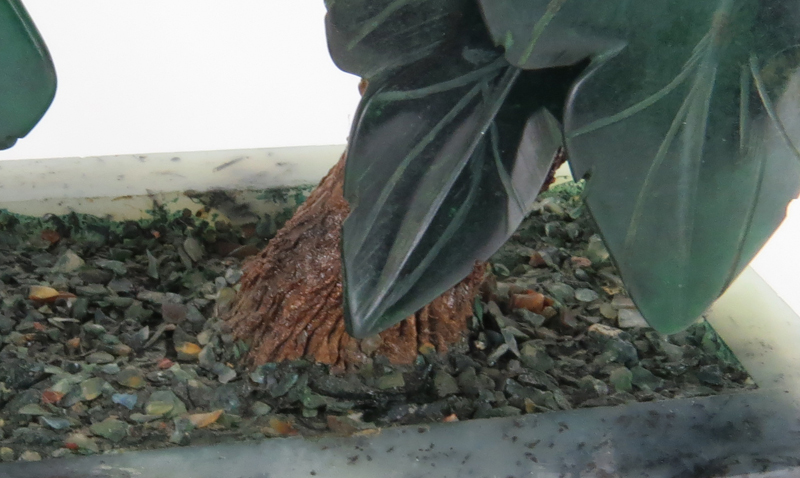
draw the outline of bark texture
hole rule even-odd
[[[346,334],[343,316],[340,247],[341,226],[350,209],[342,194],[345,158],[343,157],[321,182],[295,214],[269,243],[265,249],[246,264],[240,291],[227,320],[235,336],[250,343],[249,359],[254,364],[298,359],[305,357],[340,368],[351,365],[357,366],[376,354],[386,356],[394,363],[411,363],[416,357],[421,346],[441,352],[464,339],[467,328],[467,320],[472,314],[472,303],[483,277],[484,264],[477,264],[470,276],[409,318],[375,337],[357,340]]]

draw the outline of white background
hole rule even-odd
[[[62,157],[331,144],[345,144],[352,114],[358,102],[357,78],[337,70],[328,56],[324,28],[325,9],[323,0],[22,0],[51,52],[58,76],[58,88],[54,102],[38,126],[12,148],[0,153],[0,159]]]
[[[252,148],[345,143],[353,113],[358,102],[357,79],[334,68],[325,45],[323,0],[25,0],[25,4],[50,49],[57,69],[59,85],[53,105],[37,127],[10,150],[0,152],[0,160]],[[789,218],[754,263],[755,270],[800,314],[800,207],[795,201]]]

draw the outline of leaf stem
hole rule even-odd
[[[710,41],[710,34],[706,34],[699,42],[692,55],[683,66],[681,71],[672,81],[657,92],[641,101],[616,114],[593,122],[568,134],[568,138],[571,139],[581,135],[586,134],[626,119],[653,105],[675,89],[687,79],[692,70],[699,62],[705,48]]]
[[[767,91],[757,66],[757,60],[755,56],[751,55],[749,63],[750,67],[750,71],[753,77],[756,88],[762,103],[768,115],[773,122],[778,131],[788,147],[798,161],[800,161],[800,152],[791,139],[776,111]]]
[[[509,197],[517,206],[523,216],[526,214],[524,203],[514,187],[510,176],[502,162],[498,146],[499,140],[499,133],[496,123],[492,123],[490,130],[490,136],[491,150],[495,165],[500,179]]]
[[[526,64],[530,58],[538,41],[545,29],[567,1],[568,0],[551,0],[548,5],[546,10],[542,17],[537,22],[534,26],[532,33],[532,37],[526,49],[519,60],[519,66]]]
[[[367,315],[372,315],[383,301],[389,290],[388,285],[395,281],[416,247],[450,191],[454,183],[467,163],[474,153],[479,143],[485,139],[485,132],[490,126],[500,108],[504,102],[521,71],[519,68],[509,67],[499,81],[494,91],[495,95],[491,102],[483,110],[479,118],[479,122],[472,140],[459,157],[457,161],[447,173],[444,183],[439,185],[430,203],[425,208],[410,206],[408,211],[425,211],[421,218],[410,215],[405,216],[396,237],[402,237],[404,231],[409,232],[410,241],[395,241],[392,245],[386,265],[383,269],[376,288],[378,292],[369,305]],[[418,190],[424,191],[431,188],[427,179],[434,179],[427,174]],[[480,90],[483,85],[479,84],[474,88]],[[377,211],[376,207],[371,211]]]
[[[765,154],[758,154],[758,151],[753,151],[756,162],[756,181],[752,200],[748,203],[752,205],[748,209],[745,221],[739,235],[737,242],[736,252],[731,264],[727,278],[720,292],[720,295],[731,284],[735,277],[744,251],[745,242],[752,227],[765,176],[766,166]],[[740,123],[740,157],[746,157],[747,153],[751,152],[751,149],[746,147],[746,135],[748,131],[747,126]],[[743,73],[740,85],[742,98],[744,98],[745,94],[749,97],[750,91],[750,76],[743,68]],[[748,116],[740,111],[740,122],[744,121]],[[739,106],[743,108],[748,107],[747,103],[742,99]]]
[[[455,119],[480,92],[482,84],[477,84],[459,100],[459,101],[406,155],[383,187],[379,196],[374,204],[370,205],[370,211],[363,226],[353,238],[351,242],[353,250],[357,250],[362,247],[367,236],[371,231],[378,216],[389,197],[396,187],[400,179],[410,164],[430,143],[434,141],[441,131]]]
[[[347,45],[347,50],[351,50],[367,36],[375,30],[393,14],[410,3],[417,0],[395,0],[387,6],[387,7],[374,17],[366,21],[365,24],[361,30]]]
[[[743,67],[740,75],[740,102],[739,106],[740,110],[739,115],[739,148],[740,158],[744,158],[747,148],[747,137],[750,123],[749,112],[749,100],[751,95],[750,86],[750,73],[746,67]]]
[[[373,97],[373,101],[402,101],[420,99],[430,95],[440,93],[468,85],[470,83],[479,80],[489,73],[499,69],[508,64],[506,60],[501,57],[488,65],[459,77],[429,86],[413,90],[399,91],[391,91],[377,94]]]
[[[459,205],[457,210],[453,218],[439,238],[433,246],[412,272],[403,278],[404,285],[397,287],[391,295],[391,299],[397,300],[408,292],[418,281],[421,276],[448,242],[455,234],[466,218],[474,203],[479,189],[478,187],[483,176],[482,171],[481,162],[473,158],[472,162],[472,179],[467,196]]]
[[[677,215],[679,238],[679,251],[681,255],[680,263],[682,267],[684,281],[688,276],[688,268],[690,264],[695,225],[694,214],[699,179],[706,139],[711,100],[716,82],[717,71],[716,48],[710,47],[705,61],[700,64],[695,81],[697,88],[693,88],[693,97],[692,105],[688,111],[683,130],[682,148],[679,165],[680,171],[677,190]]]
[[[635,204],[634,209],[625,239],[624,246],[626,250],[630,249],[636,236],[639,224],[644,211],[645,192],[649,190],[657,172],[667,155],[668,150],[683,123],[685,117],[693,99],[694,93],[698,85],[695,83],[691,90],[682,103],[671,124],[656,154],[639,191]]]

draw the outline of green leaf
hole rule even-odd
[[[481,28],[478,10],[470,0],[336,0],[327,2],[326,30],[329,50],[332,58],[340,69],[367,78],[399,68],[429,56],[455,41],[461,41],[460,34],[474,27]]]
[[[0,149],[5,149],[14,145],[18,138],[26,136],[38,122],[49,107],[55,94],[56,78],[54,67],[47,48],[23,6],[18,0],[0,0]]]
[[[587,203],[632,297],[648,322],[661,332],[670,333],[686,327],[705,311],[754,256],[784,217],[786,205],[800,191],[800,64],[797,46],[800,41],[800,25],[788,0],[769,2],[742,0],[647,2],[620,0],[591,5],[567,0],[541,30],[530,58],[513,45],[532,39],[530,25],[538,24],[553,1],[488,0],[481,2],[496,42],[503,30],[511,40],[507,58],[528,69],[557,64],[559,56],[572,60],[587,54],[593,64],[575,84],[567,104],[565,126],[570,163],[576,178],[587,178]],[[585,41],[566,41],[571,36],[601,40],[594,49]],[[507,13],[518,7],[515,20]],[[562,50],[545,47],[560,45]]]
[[[523,69],[539,69],[573,65],[587,58],[619,51],[625,44],[621,32],[626,31],[630,20],[626,14],[626,8],[619,8],[620,1],[594,3],[588,6],[586,2],[571,0],[479,0],[485,22],[496,45],[504,47],[506,59],[512,64]],[[652,5],[652,12],[661,11],[668,2]]]
[[[552,106],[557,110],[576,71],[523,72],[509,65],[491,49],[478,52],[473,48],[453,50],[446,55],[412,64],[385,81],[371,84],[361,104],[351,136],[346,167],[345,196],[352,208],[343,228],[343,253],[345,296],[345,316],[349,334],[357,337],[372,336],[409,316],[467,276],[477,260],[485,260],[508,239],[528,211],[546,177],[555,154],[562,141],[559,123],[543,106]],[[549,95],[531,95],[530,91],[548,91]],[[485,58],[485,62],[473,63],[474,58]]]

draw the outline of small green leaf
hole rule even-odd
[[[14,145],[18,139],[27,135],[40,120],[49,107],[54,97],[56,88],[56,77],[54,67],[47,48],[23,6],[18,0],[0,0],[0,31],[3,35],[0,39],[0,149],[5,149]]]

